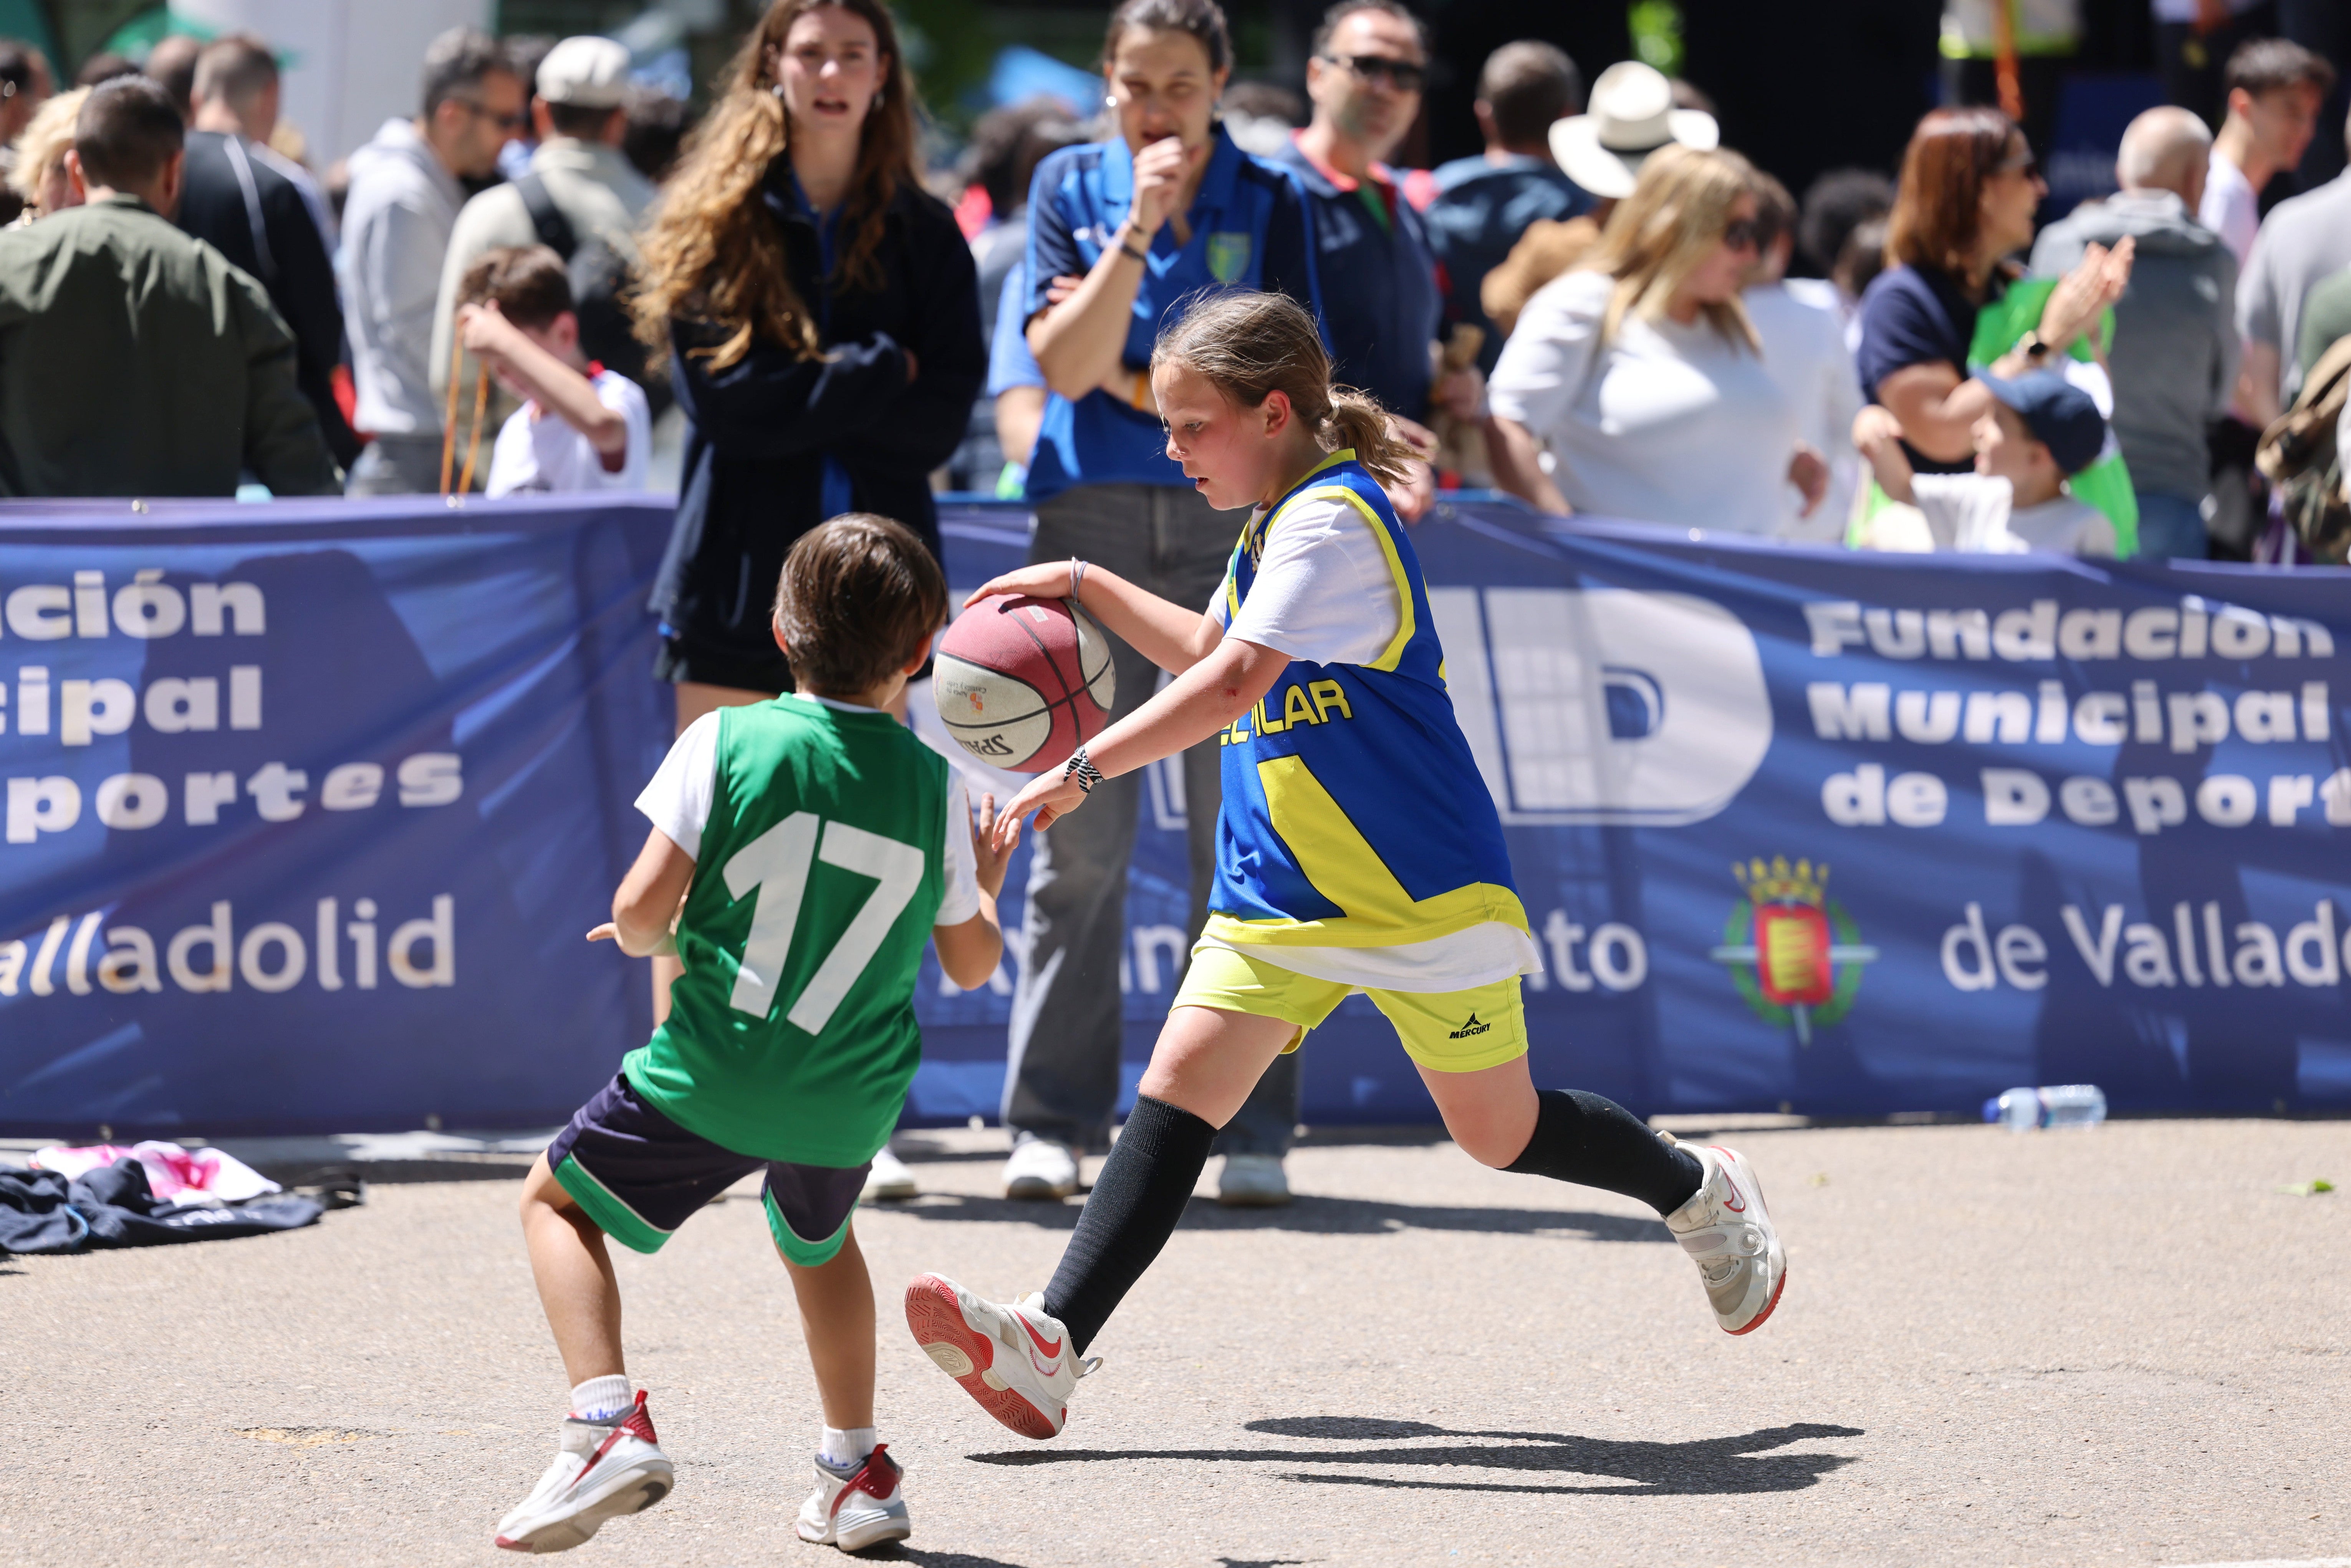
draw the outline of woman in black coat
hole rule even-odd
[[[877,0],[775,0],[735,60],[730,85],[669,189],[644,247],[645,282],[636,301],[642,332],[667,351],[674,389],[690,422],[677,517],[652,603],[663,624],[657,674],[676,684],[678,733],[704,713],[789,690],[790,673],[768,629],[784,554],[804,531],[845,510],[872,511],[907,524],[937,552],[936,514],[927,478],[958,444],[987,370],[973,259],[948,208],[920,188],[912,89],[889,13]]]

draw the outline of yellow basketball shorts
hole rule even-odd
[[[1528,1049],[1520,977],[1512,976],[1468,990],[1437,993],[1364,988],[1364,993],[1395,1027],[1406,1054],[1419,1066],[1435,1071],[1474,1071],[1505,1063],[1525,1054]],[[1355,987],[1313,977],[1280,967],[1274,959],[1280,949],[1269,948],[1264,956],[1217,946],[1197,946],[1172,1006],[1196,1006],[1276,1019],[1297,1025],[1300,1033],[1284,1050],[1292,1052]]]

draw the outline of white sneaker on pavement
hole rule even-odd
[[[659,1448],[642,1389],[632,1408],[623,1415],[598,1421],[569,1416],[564,1422],[559,1453],[528,1497],[499,1522],[495,1545],[511,1551],[538,1553],[560,1552],[588,1542],[609,1518],[646,1510],[662,1500],[674,1487],[674,1465]]]
[[[1290,1204],[1292,1196],[1286,1176],[1282,1156],[1259,1153],[1237,1153],[1227,1155],[1219,1177],[1217,1202],[1228,1207],[1276,1207]]]
[[[1016,1145],[1004,1169],[1004,1188],[1007,1198],[1059,1201],[1074,1194],[1078,1187],[1079,1169],[1076,1155],[1067,1145],[1043,1138],[1028,1138]]]
[[[1776,1309],[1788,1272],[1784,1250],[1769,1217],[1761,1186],[1750,1165],[1736,1152],[1721,1146],[1682,1144],[1705,1169],[1699,1188],[1683,1207],[1666,1218],[1666,1224],[1698,1266],[1707,1294],[1720,1327],[1730,1334],[1745,1334],[1761,1326]]]
[[[1066,1328],[1045,1312],[1041,1293],[1033,1293],[1012,1304],[982,1301],[940,1275],[925,1273],[910,1282],[905,1297],[906,1321],[922,1350],[1001,1424],[1025,1436],[1041,1440],[1059,1435],[1067,1418],[1067,1400],[1077,1380],[1099,1364],[1098,1359],[1083,1362],[1071,1351]]]
[[[920,1195],[919,1183],[911,1169],[885,1145],[872,1158],[861,1196],[862,1201],[904,1201]]]
[[[840,1469],[820,1458],[815,1461],[819,1486],[803,1505],[795,1526],[800,1539],[814,1543],[834,1545],[846,1552],[856,1552],[883,1542],[904,1540],[911,1533],[911,1522],[902,1490],[903,1469],[886,1455],[886,1445],[877,1445],[864,1460]]]

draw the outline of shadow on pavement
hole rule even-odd
[[[1301,1482],[1387,1488],[1545,1494],[1701,1495],[1792,1491],[1813,1486],[1823,1475],[1855,1461],[1855,1456],[1768,1453],[1807,1439],[1863,1436],[1863,1429],[1808,1422],[1765,1429],[1742,1436],[1678,1442],[1601,1439],[1551,1433],[1455,1431],[1419,1422],[1319,1416],[1252,1421],[1244,1429],[1276,1437],[1367,1443],[1410,1438],[1457,1439],[1442,1445],[1304,1449],[1021,1450],[969,1455],[977,1463],[1018,1466],[1153,1459],[1180,1459],[1278,1466],[1307,1464],[1446,1469],[1465,1467],[1533,1475],[1569,1474],[1618,1478],[1630,1485],[1562,1485],[1517,1481],[1427,1480],[1354,1474],[1285,1471],[1280,1479]]]
[[[920,1564],[926,1568],[1021,1568],[1017,1564],[962,1552],[915,1549],[898,1543],[891,1544],[852,1554],[850,1560],[853,1562],[898,1562]]]
[[[1581,1211],[1468,1207],[1436,1207],[1301,1195],[1287,1206],[1271,1208],[1228,1207],[1196,1197],[1186,1207],[1182,1226],[1196,1230],[1288,1230],[1326,1235],[1392,1233],[1411,1229],[1531,1235],[1562,1235],[1591,1241],[1669,1243],[1673,1239],[1660,1220]],[[1071,1230],[1081,1207],[1077,1204],[931,1193],[916,1199],[887,1205],[887,1211],[932,1221],[1025,1222],[1044,1228]]]

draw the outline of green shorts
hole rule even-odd
[[[1437,993],[1368,988],[1304,976],[1278,964],[1278,947],[1249,955],[1220,946],[1196,946],[1172,1006],[1196,1006],[1276,1019],[1298,1025],[1299,1034],[1284,1050],[1293,1052],[1349,993],[1361,988],[1395,1027],[1406,1054],[1419,1066],[1435,1071],[1467,1072],[1497,1066],[1524,1055],[1528,1049],[1520,977],[1514,975],[1471,989]]]

